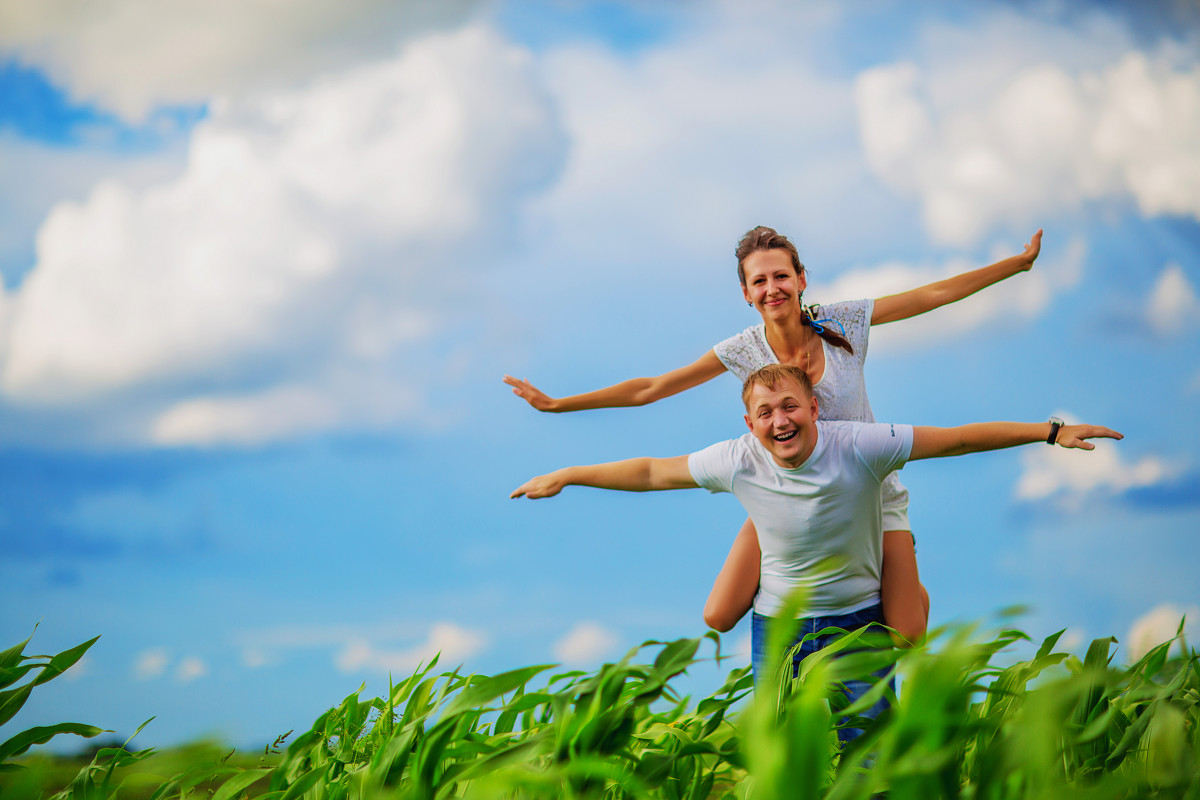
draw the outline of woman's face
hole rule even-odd
[[[780,316],[799,310],[799,298],[807,284],[803,274],[796,275],[789,252],[783,249],[756,250],[743,260],[743,271],[745,278],[743,289],[745,300],[755,306],[764,318]]]

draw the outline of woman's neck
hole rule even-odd
[[[766,339],[768,343],[781,363],[794,363],[801,354],[811,352],[815,341],[819,336],[812,327],[804,323],[800,310],[780,319],[764,319]]]

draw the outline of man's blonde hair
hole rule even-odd
[[[813,395],[813,390],[811,381],[806,371],[798,367],[785,364],[769,364],[749,375],[744,383],[742,393],[743,403],[749,413],[748,401],[753,388],[760,385],[770,389],[775,389],[781,381],[792,381],[799,385],[810,399]]]

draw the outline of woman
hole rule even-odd
[[[985,267],[895,295],[807,309],[801,303],[807,275],[793,243],[769,227],[760,226],[746,233],[735,250],[744,299],[760,313],[762,322],[719,344],[689,365],[652,378],[637,378],[591,392],[563,398],[551,398],[526,381],[504,376],[504,382],[537,410],[551,412],[644,405],[699,385],[729,369],[741,380],[768,363],[790,364],[804,369],[811,379],[822,419],[875,421],[866,396],[863,369],[870,326],[906,319],[959,300],[1010,276],[1029,270],[1040,251],[1041,229],[1036,232],[1022,253]],[[913,644],[924,638],[929,612],[928,596],[919,581],[914,542],[907,516],[908,495],[893,473],[883,488],[884,547],[880,597],[887,624],[895,630],[898,644]],[[758,584],[760,554],[754,525],[748,519],[739,533],[710,594],[704,612],[705,623],[720,631],[729,631],[751,606]]]

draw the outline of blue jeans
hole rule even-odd
[[[877,604],[866,608],[846,614],[804,618],[800,620],[800,627],[789,647],[793,647],[807,635],[831,627],[852,631],[866,626],[873,622],[884,623],[881,605]],[[752,639],[752,666],[756,684],[769,674],[767,659],[767,629],[772,619],[753,612],[752,617],[751,635]],[[800,662],[807,656],[830,645],[836,638],[836,633],[812,638],[802,643],[800,649],[793,655],[792,672],[793,678],[798,674]],[[885,667],[873,673],[874,680],[850,680],[844,682],[848,702],[853,703],[870,689],[873,684],[886,678],[891,668]],[[874,719],[891,704],[885,694],[874,706],[862,712],[862,716]],[[840,728],[839,740],[844,744],[862,733],[860,728]],[[893,677],[889,682],[894,695],[895,682]]]

